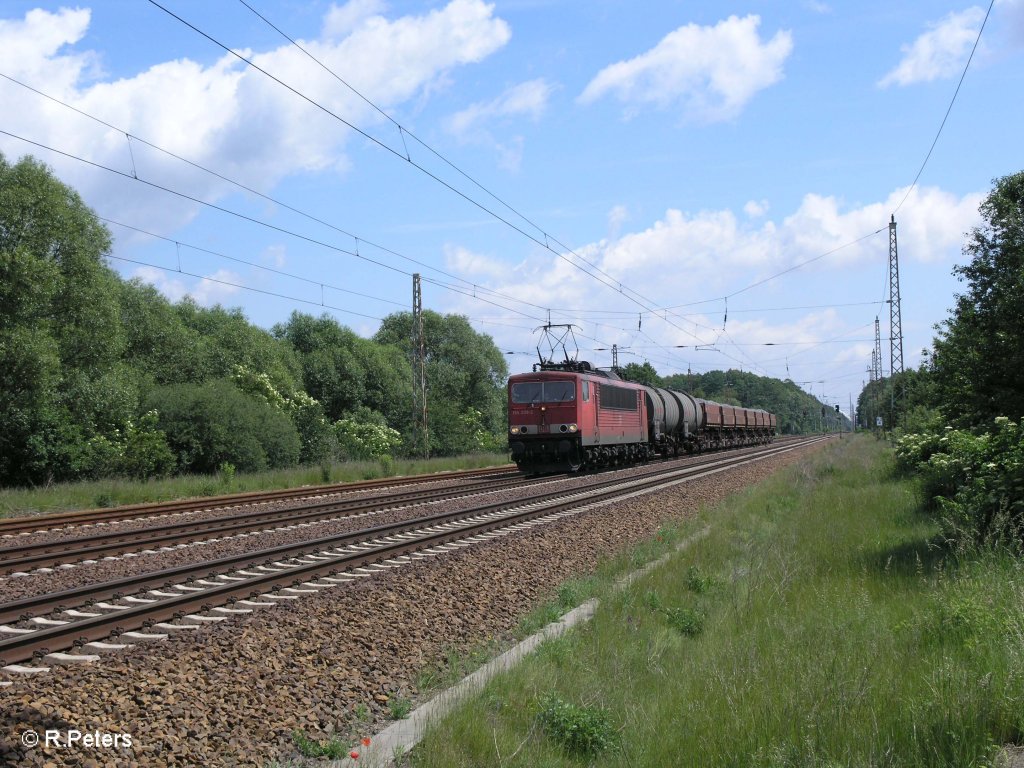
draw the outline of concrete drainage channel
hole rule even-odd
[[[559,637],[575,626],[590,620],[595,613],[599,603],[598,599],[591,599],[572,610],[466,677],[454,686],[437,695],[413,711],[407,718],[397,721],[371,738],[369,747],[358,747],[359,757],[355,760],[348,758],[330,761],[323,764],[340,768],[383,768],[394,765],[401,756],[406,755],[422,740],[429,727],[440,720],[480,690],[495,676],[513,668],[545,641]],[[667,562],[672,555],[684,550],[707,535],[711,528],[705,527],[682,541],[670,552],[619,579],[614,586],[617,591],[623,589]]]

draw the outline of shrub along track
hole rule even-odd
[[[444,557],[410,562],[406,567],[283,603],[276,609],[224,621],[230,628],[208,626],[171,637],[156,654],[138,649],[108,657],[101,664],[59,669],[30,681],[20,679],[1,693],[11,736],[0,731],[0,738],[14,739],[17,730],[56,717],[76,727],[133,732],[136,745],[124,761],[182,764],[217,762],[264,764],[269,757],[287,753],[291,728],[300,727],[322,738],[324,729],[352,730],[354,713],[381,714],[387,696],[412,694],[411,676],[426,663],[440,658],[445,644],[461,646],[508,630],[523,611],[550,587],[571,575],[592,569],[597,559],[637,539],[650,536],[665,519],[744,485],[795,455],[772,459],[652,495],[599,508],[493,542],[455,551]],[[21,751],[10,741],[11,756],[43,759],[42,754]],[[67,753],[50,752],[49,759],[69,760]],[[253,713],[239,723],[239,710]]]

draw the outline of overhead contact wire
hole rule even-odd
[[[547,244],[438,176],[434,173],[347,120],[264,69],[237,51],[231,48],[168,9],[155,0],[147,0],[152,4],[212,43],[285,88],[300,98],[343,124],[386,151],[410,164],[418,170],[469,203],[538,245],[544,247],[560,258],[604,285],[618,292],[645,309],[650,307],[623,292],[621,283],[612,284],[601,279],[564,255],[550,248]]]
[[[979,44],[982,35],[994,5],[995,0],[991,0],[969,56],[951,100],[934,139],[913,181],[903,198],[893,211],[893,216],[900,210],[917,184],[936,146],[953,107]]]

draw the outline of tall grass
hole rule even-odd
[[[247,474],[227,472],[211,475],[186,475],[158,480],[140,481],[118,478],[84,482],[50,484],[44,487],[0,489],[0,517],[25,513],[39,513],[210,496],[231,493],[357,481],[389,476],[406,476],[436,472],[496,466],[507,463],[508,455],[480,453],[450,458],[389,460],[385,462],[360,461],[300,467]]]
[[[981,766],[994,764],[1000,745],[1024,740],[1024,566],[1006,552],[953,558],[935,545],[937,526],[921,515],[915,485],[894,478],[885,447],[869,439],[843,439],[809,462],[788,470],[703,517],[711,533],[623,591],[607,593],[593,623],[545,646],[521,668],[492,682],[481,695],[438,726],[414,754],[416,765],[572,766],[580,763],[537,724],[546,696],[608,713],[620,738],[597,761],[608,766]],[[678,619],[700,616],[699,627]]]

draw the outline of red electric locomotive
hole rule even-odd
[[[586,467],[645,460],[650,457],[647,411],[643,388],[639,385],[623,381],[607,373],[592,370],[587,362],[577,364],[577,370],[562,366],[509,377],[509,446],[513,459],[521,469],[535,472],[576,470]]]
[[[578,470],[645,461],[651,457],[770,442],[775,436],[776,416],[765,411],[725,405],[692,397],[686,393],[622,381],[615,373],[595,370],[586,362],[567,361],[561,364],[541,363],[539,370],[510,377],[508,385],[509,451],[520,469],[534,473]]]

